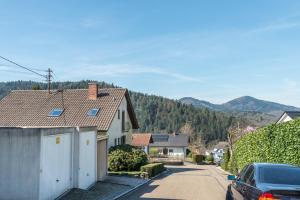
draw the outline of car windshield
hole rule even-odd
[[[279,166],[265,166],[259,168],[259,181],[263,183],[277,184],[294,185],[300,185],[300,168],[293,167]]]

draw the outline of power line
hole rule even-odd
[[[51,81],[53,80],[50,80],[54,77],[52,75],[53,71],[50,68],[46,71],[44,72],[47,72],[47,75],[39,74],[41,73],[35,72],[38,70],[31,69],[27,67],[21,65],[0,55],[0,59],[1,58],[6,61],[15,65],[23,69],[30,71],[30,72],[35,74],[44,78],[46,78],[46,80],[48,84],[48,93],[51,94]]]
[[[4,57],[0,55],[0,58],[4,59],[2,60],[6,60],[6,61],[11,63],[19,67],[29,71],[44,78],[48,78],[47,75],[43,75],[33,70],[19,64],[15,62]]]

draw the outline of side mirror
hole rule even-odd
[[[228,175],[227,178],[227,180],[229,180],[233,181],[237,179],[235,175]]]

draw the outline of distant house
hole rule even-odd
[[[276,123],[277,123],[277,124],[286,122],[294,120],[297,118],[300,118],[300,111],[285,111],[281,116]]]
[[[135,133],[137,134],[132,134],[132,145],[136,147],[138,147],[145,151],[148,155],[149,153],[149,145],[153,143],[153,139],[151,134],[147,133]]]
[[[104,89],[98,89],[98,84],[90,83],[88,89],[72,89],[50,92],[42,90],[17,90],[10,93],[0,101],[0,185],[7,185],[0,188],[0,198],[2,194],[11,195],[5,199],[51,199],[74,187],[85,188],[93,182],[104,179],[107,172],[107,149],[112,146],[126,143],[131,144],[132,130],[138,128],[138,123],[127,90],[118,88]],[[86,181],[83,185],[79,180],[82,175]],[[97,167],[92,168],[94,160]],[[28,162],[21,163],[26,158]],[[23,195],[29,198],[19,198]],[[40,175],[36,174],[38,168]],[[26,169],[33,169],[25,172]],[[17,190],[13,188],[22,188]]]
[[[150,152],[152,148],[153,149],[157,149],[159,155],[170,157],[182,157],[182,158],[186,157],[187,151],[187,149],[189,145],[189,137],[188,135],[176,134],[152,134],[153,141],[154,142],[149,145],[150,147]]]

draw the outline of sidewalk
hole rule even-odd
[[[148,182],[148,180],[136,178],[127,177],[115,176],[107,176],[107,177],[104,181],[100,181],[98,182],[88,190],[77,189],[73,189],[65,195],[62,197],[58,199],[61,200],[83,200],[81,199],[88,200],[109,200],[114,199],[125,193],[129,192],[134,189]]]

